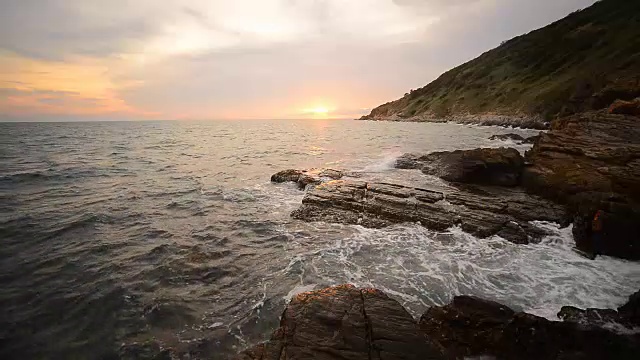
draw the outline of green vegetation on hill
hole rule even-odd
[[[628,99],[640,96],[640,0],[602,0],[586,9],[575,12],[564,18],[543,28],[512,39],[472,60],[445,73],[426,86],[410,92],[400,99],[375,108],[365,119],[382,119],[396,116],[401,118],[420,117],[443,117],[461,114],[486,114],[523,115],[542,116],[548,119],[561,115],[605,107],[617,98]]]

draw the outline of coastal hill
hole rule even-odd
[[[426,86],[409,92],[403,97],[375,108],[362,120],[426,121],[451,121],[506,125],[540,128],[547,122],[557,117],[584,111],[605,108],[615,99],[632,99],[640,95],[640,1],[618,0],[602,0],[583,10],[575,12],[560,20],[542,28],[512,39],[472,60],[445,73]]]

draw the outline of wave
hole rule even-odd
[[[337,241],[331,246],[309,252],[298,259],[313,276],[309,275],[312,279],[320,278],[323,284],[348,283],[379,288],[401,301],[415,316],[419,316],[428,306],[446,304],[456,295],[474,295],[498,301],[522,310],[557,321],[556,314],[564,304],[580,307],[615,308],[626,301],[627,296],[640,286],[640,270],[636,263],[602,256],[595,261],[588,260],[571,251],[572,244],[571,227],[562,229],[558,225],[545,223],[545,227],[552,233],[539,244],[516,245],[498,237],[479,239],[456,227],[441,233],[432,232],[418,225],[400,225],[384,229],[368,229],[356,226],[357,233],[351,237]]]

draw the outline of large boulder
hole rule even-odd
[[[420,332],[416,321],[399,303],[378,290],[372,289],[358,289],[350,285],[342,285],[317,291],[297,295],[286,308],[282,315],[279,328],[275,330],[270,340],[247,350],[238,355],[237,359],[248,360],[314,359],[329,360],[348,359],[352,360],[413,359],[443,359],[442,350],[438,345],[431,342]]]
[[[638,336],[620,335],[600,327],[585,327],[573,322],[556,322],[522,312],[518,313],[501,304],[469,296],[456,296],[450,305],[430,308],[420,319],[420,327],[431,340],[440,343],[446,350],[448,358],[460,358],[483,356],[495,357],[500,359],[635,359],[640,348]]]
[[[602,111],[580,114],[557,120],[553,124],[551,131],[541,134],[532,149],[527,152],[526,159],[531,164],[524,169],[522,183],[527,190],[558,202],[568,204],[575,217],[574,228],[574,236],[578,247],[588,251],[592,247],[591,220],[598,209],[604,212],[602,253],[609,255],[635,259],[640,259],[640,117],[612,114]]]
[[[435,152],[424,155],[416,154],[405,154],[396,161],[396,168],[419,168],[425,174],[437,176],[447,181],[459,183],[506,186],[515,186],[519,184],[521,172],[524,166],[524,159],[516,149],[510,148],[481,148],[470,150],[459,150],[448,152]]]
[[[460,226],[463,230],[482,238],[497,235],[515,243],[526,243],[537,240],[548,232],[531,221],[536,220],[550,221],[568,225],[565,208],[536,196],[532,196],[517,188],[467,186],[462,190],[444,191],[424,188],[416,188],[393,184],[356,181],[339,180],[322,184],[308,191],[302,201],[302,206],[292,213],[292,217],[309,221],[322,221],[349,224],[359,224],[363,226],[376,228],[404,222],[418,222],[431,230],[442,231],[454,226]]]

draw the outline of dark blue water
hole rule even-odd
[[[269,184],[270,174],[286,168],[330,167],[362,172],[365,179],[444,185],[439,180],[414,171],[392,170],[393,159],[404,152],[510,145],[486,140],[490,135],[515,131],[493,127],[473,127],[448,124],[393,123],[332,120],[296,121],[261,121],[50,123],[0,123],[0,357],[4,359],[52,358],[107,359],[129,354],[133,344],[151,344],[172,349],[184,358],[223,358],[267,337],[276,323],[286,301],[295,293],[344,282],[379,287],[404,304],[416,316],[430,305],[446,303],[455,294],[467,293],[488,297],[550,317],[562,305],[614,307],[640,286],[639,264],[606,258],[591,263],[570,252],[570,230],[548,225],[557,234],[534,246],[517,246],[499,238],[477,239],[455,228],[439,235],[409,223],[382,230],[293,220],[288,215],[301,201],[303,194],[292,185]],[[516,130],[526,136],[534,133]]]

